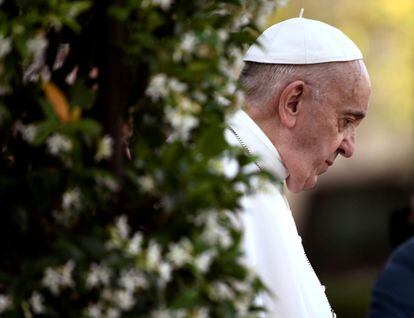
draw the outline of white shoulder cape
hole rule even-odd
[[[255,169],[263,168],[272,173],[280,182],[273,184],[269,183],[254,194],[242,198],[241,203],[242,208],[241,215],[244,232],[244,243],[245,255],[248,263],[256,272],[273,294],[265,293],[258,300],[258,304],[266,306],[268,313],[262,317],[271,318],[322,318],[335,317],[325,295],[324,288],[319,281],[305,254],[289,205],[283,193],[283,182],[287,178],[288,173],[277,150],[263,132],[245,112],[239,110],[228,122],[229,128],[226,132],[226,138],[230,144],[243,147],[247,151],[254,155],[259,157]]]

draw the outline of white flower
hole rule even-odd
[[[180,45],[181,50],[182,50],[185,52],[189,53],[193,51],[196,45],[197,39],[197,38],[192,31],[191,33],[186,33],[184,36],[182,41]]]
[[[74,282],[72,278],[73,268],[74,270],[75,265],[74,261],[70,260],[63,266],[61,273],[62,280],[61,281],[63,286],[73,286]]]
[[[225,58],[219,58],[219,68],[225,75],[230,77],[232,76],[232,72],[230,71],[231,67],[231,65],[229,61]]]
[[[121,314],[120,310],[115,308],[110,308],[106,310],[106,313],[99,302],[96,304],[92,304],[87,307],[86,312],[86,316],[87,316],[91,318],[118,318],[122,315]]]
[[[97,151],[95,155],[95,161],[99,162],[99,161],[108,159],[112,156],[113,150],[113,140],[109,135],[105,135],[100,141],[97,148]]]
[[[173,317],[176,318],[185,318],[187,317],[186,312],[184,309],[180,309],[173,311]]]
[[[172,318],[172,312],[170,310],[164,309],[160,309],[153,311],[150,315],[151,318]]]
[[[203,233],[203,237],[208,244],[214,245],[219,244],[222,248],[227,248],[231,245],[233,241],[231,236],[229,232],[225,227],[218,223],[217,218],[214,214],[218,212],[212,212],[207,215],[206,223],[206,227]]]
[[[76,210],[80,209],[81,205],[81,194],[78,188],[76,188],[69,190],[65,191],[62,198],[62,206],[64,210],[69,210],[74,209]]]
[[[233,27],[234,29],[238,29],[244,26],[249,23],[251,16],[247,13],[245,12],[235,20]]]
[[[87,274],[86,281],[86,286],[88,289],[96,287],[101,284],[105,286],[108,285],[110,279],[110,275],[111,275],[110,271],[106,266],[93,263],[91,265]]]
[[[121,317],[121,311],[116,308],[109,308],[107,311],[105,316],[103,317],[106,318],[117,318]]]
[[[54,295],[58,295],[61,289],[65,287],[74,287],[74,282],[72,276],[73,270],[75,266],[74,262],[70,259],[65,265],[57,268],[58,269],[48,268],[46,269],[42,280],[42,284],[50,290]]]
[[[39,293],[35,291],[36,292],[33,292],[29,301],[30,305],[32,308],[34,313],[37,314],[41,314],[45,312],[44,299],[44,297]]]
[[[231,103],[231,101],[225,97],[219,94],[220,93],[215,93],[217,94],[214,94],[215,101],[220,105],[224,107],[229,106]]]
[[[115,298],[114,301],[122,310],[127,310],[131,309],[134,305],[135,303],[135,299],[133,294],[134,293],[129,290],[117,290],[114,295]]]
[[[230,247],[233,242],[233,240],[227,229],[221,226],[217,228],[215,234],[217,238],[218,243],[224,248],[226,248]]]
[[[118,282],[120,286],[124,289],[132,292],[136,290],[137,289],[143,289],[147,288],[149,284],[145,276],[134,269],[130,269],[128,270],[124,270],[122,271]]]
[[[178,80],[174,78],[173,78],[169,81],[168,85],[171,90],[178,93],[181,93],[185,92],[188,88],[188,86],[184,83],[183,83]]]
[[[24,72],[23,79],[24,82],[31,81],[36,81],[39,79],[39,75],[46,77],[50,77],[50,72],[45,64],[45,52],[48,45],[48,41],[43,34],[38,34],[37,36],[27,41],[26,44],[28,51],[28,53],[32,59],[31,63]]]
[[[207,96],[203,93],[198,91],[193,94],[194,99],[200,103],[205,103],[207,99]]]
[[[155,188],[155,181],[153,177],[149,175],[145,175],[138,178],[138,180],[142,189],[145,191],[143,192],[151,193]]]
[[[221,71],[230,79],[234,81],[236,81],[238,75],[242,69],[244,64],[243,59],[243,53],[242,51],[238,49],[234,48],[230,49],[230,55],[231,59],[221,58],[219,60],[219,66]]]
[[[209,312],[207,308],[201,308],[197,309],[194,313],[192,317],[195,318],[209,318]]]
[[[170,281],[171,279],[172,268],[170,264],[166,262],[161,262],[159,266],[159,270],[160,280],[161,285],[164,285]]]
[[[12,46],[12,42],[10,37],[5,38],[3,35],[0,35],[0,59],[1,59],[7,55],[11,50]]]
[[[276,1],[268,1],[263,3],[259,8],[260,9],[257,14],[256,18],[256,22],[259,27],[259,28],[263,29],[266,25],[268,18],[269,14],[275,13],[276,7],[281,7],[285,5],[286,5],[287,0],[278,0]]]
[[[231,225],[230,227],[236,230],[242,231],[243,229],[242,223],[241,219],[240,214],[234,212],[234,211],[229,210],[225,209],[227,210],[223,210],[223,215],[225,215],[225,216],[230,223]]]
[[[198,118],[190,114],[186,114],[174,108],[168,107],[165,110],[165,116],[166,118],[172,126],[174,130],[171,136],[172,140],[176,140],[178,139],[184,141],[188,140],[189,135],[191,130],[198,125]]]
[[[115,226],[116,226],[116,230],[119,237],[123,239],[127,239],[129,235],[130,229],[130,228],[127,221],[127,217],[124,215],[123,215],[118,218],[117,218]]]
[[[241,194],[246,194],[248,190],[248,188],[246,184],[245,183],[238,181],[240,182],[235,183],[234,188],[237,191],[243,193]]]
[[[156,101],[166,96],[168,92],[167,87],[167,76],[164,74],[158,74],[153,77],[152,78],[150,82],[146,91],[146,95],[151,98],[152,101]]]
[[[207,167],[213,171],[213,172],[221,174],[224,174],[224,167],[223,160],[219,160],[218,158],[212,158],[208,160],[208,162]],[[228,133],[230,137],[231,132],[229,130]],[[227,129],[225,132],[227,133]],[[231,136],[233,136],[232,134]]]
[[[188,98],[182,98],[180,101],[180,103],[178,105],[179,110],[185,113],[196,113],[200,111],[201,110],[201,106],[197,103],[194,102]]]
[[[156,269],[159,266],[161,258],[161,250],[160,246],[153,241],[152,240],[149,244],[147,252],[146,262],[149,269],[152,270]]]
[[[12,305],[12,300],[10,296],[6,295],[1,295],[0,293],[0,314],[10,309],[11,309]]]
[[[248,313],[251,301],[250,297],[248,296],[241,296],[243,297],[238,297],[237,302],[235,302],[235,306],[239,316],[243,316],[243,317]]]
[[[86,314],[88,317],[95,318],[101,318],[102,316],[102,308],[101,304],[92,304],[88,306],[86,310]]]
[[[213,284],[210,296],[212,299],[221,300],[233,300],[235,296],[235,295],[232,289],[226,284],[222,282],[217,282]]]
[[[184,239],[177,244],[170,245],[170,249],[167,255],[168,260],[174,265],[177,267],[180,267],[191,260],[192,245],[190,241],[188,239]]]
[[[232,158],[227,156],[223,158],[223,163],[222,161],[223,166],[223,170],[224,174],[228,179],[232,179],[238,174],[239,170],[239,165],[238,161],[234,158]]]
[[[59,272],[51,268],[47,268],[45,271],[42,282],[43,285],[51,290],[52,293],[56,295],[59,293],[60,287],[60,276]]]
[[[95,179],[96,183],[100,186],[104,187],[113,192],[117,191],[119,187],[119,185],[113,177],[107,176],[97,176]]]
[[[52,68],[54,71],[60,69],[63,65],[70,51],[70,44],[68,43],[62,43],[64,44],[59,44],[57,48],[57,51],[54,63]]]
[[[227,40],[229,36],[229,32],[226,30],[220,29],[222,30],[219,30],[217,34],[218,34],[218,38],[223,42]]]
[[[213,210],[206,210],[204,211],[203,211],[193,219],[194,224],[198,226],[202,226],[206,224],[211,223],[215,224],[218,222],[217,219],[217,211]]]
[[[251,290],[251,286],[249,283],[242,281],[235,280],[231,282],[231,284],[236,291],[240,293],[249,293]]]
[[[65,191],[62,198],[62,211],[53,210],[53,216],[58,223],[68,226],[75,221],[77,216],[78,216],[77,212],[81,209],[81,196],[80,192],[78,188],[76,188],[69,190]]]
[[[233,95],[235,92],[237,88],[235,84],[236,83],[229,81],[231,82],[228,82],[224,88],[225,93],[228,95]]]
[[[37,135],[37,126],[30,124],[32,125],[22,126],[22,137],[26,142],[31,143],[34,141]]]
[[[208,251],[203,253],[195,259],[194,263],[196,267],[199,271],[203,273],[207,272],[216,254],[215,251]]]
[[[136,232],[128,243],[127,248],[127,252],[132,255],[138,255],[141,251],[143,239],[143,235],[141,233],[137,232]]]
[[[168,78],[166,74],[158,74],[153,76],[148,86],[145,94],[153,101],[156,101],[167,96],[168,92],[170,91],[178,93],[183,93],[188,90],[188,85],[182,82],[175,78]]]
[[[161,7],[164,11],[165,10],[169,9],[173,1],[174,0],[151,0],[151,1],[153,5],[157,5]]]
[[[109,302],[113,301],[114,299],[113,293],[114,295],[114,293],[112,289],[105,288],[102,292],[101,294],[101,298],[106,301]]]
[[[48,148],[48,152],[53,155],[58,155],[61,153],[65,153],[69,152],[72,148],[72,143],[70,139],[58,133],[56,133],[49,137],[46,141],[46,143]]]
[[[48,40],[41,34],[40,34],[35,37],[28,40],[26,44],[27,45],[28,53],[34,56],[36,58],[35,59],[43,55],[48,45]]]

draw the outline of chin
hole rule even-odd
[[[312,175],[314,176],[309,177],[306,181],[304,185],[303,190],[309,190],[315,187],[317,183],[318,176],[316,175]]]
[[[304,190],[304,184],[298,183],[299,182],[294,182],[289,176],[286,181],[286,185],[289,191],[293,193],[298,193]]]

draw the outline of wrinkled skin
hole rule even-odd
[[[362,60],[351,63],[343,63],[340,68],[340,72],[319,85],[324,95],[320,98],[314,98],[312,91],[314,87],[305,81],[297,80],[283,87],[276,97],[273,106],[275,110],[273,116],[261,116],[256,112],[248,109],[249,114],[263,130],[278,150],[289,173],[286,183],[289,190],[293,192],[298,192],[309,189],[315,186],[319,175],[325,172],[332,165],[339,154],[347,158],[353,155],[355,148],[355,131],[360,122],[367,115],[371,87],[368,73]]]

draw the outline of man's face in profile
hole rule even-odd
[[[349,159],[353,155],[355,148],[355,130],[367,113],[370,93],[370,83],[365,67],[361,61],[362,69],[358,77],[331,84],[329,89],[320,101],[305,101],[294,132],[293,139],[294,150],[286,160],[286,164],[289,171],[289,176],[287,180],[287,186],[293,193],[309,189],[315,186],[318,176],[327,171],[339,154]]]

